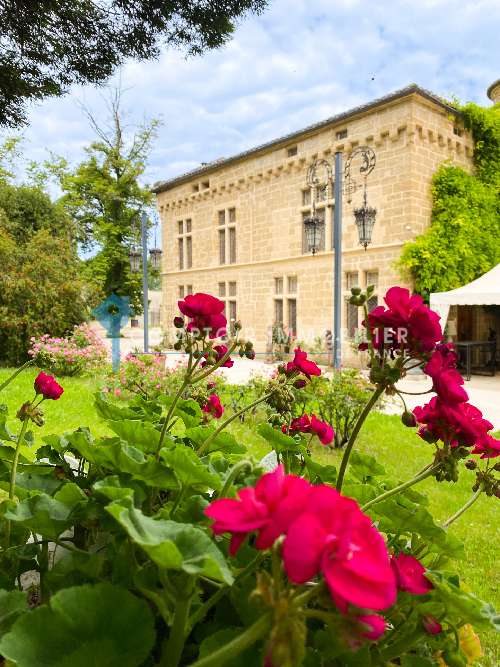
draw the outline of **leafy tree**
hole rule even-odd
[[[86,275],[89,282],[103,298],[114,292],[120,295],[129,296],[136,312],[141,312],[142,276],[131,272],[129,257],[130,247],[137,243],[140,236],[140,212],[152,202],[153,195],[148,188],[140,184],[139,179],[143,173],[158,123],[154,120],[143,125],[129,138],[124,130],[120,106],[120,90],[115,90],[110,99],[111,129],[105,129],[100,126],[90,111],[86,110],[89,121],[97,136],[96,140],[86,149],[87,159],[71,171],[63,160],[55,168],[58,173],[63,194],[61,203],[73,221],[76,237],[85,249],[98,249],[98,253],[86,262]]]
[[[163,44],[185,49],[194,55],[221,46],[229,39],[234,28],[234,21],[250,12],[261,12],[267,4],[267,0],[172,0],[113,0],[106,2],[95,0],[42,0],[37,2],[22,0],[7,0],[0,4],[0,24],[2,28],[2,41],[0,47],[0,125],[15,126],[25,122],[28,102],[52,96],[60,96],[73,84],[98,83],[107,79],[117,66],[129,58],[144,60],[158,57]]]
[[[432,195],[433,203],[431,224],[425,233],[405,245],[400,261],[400,266],[412,276],[417,292],[424,293],[450,290],[472,281],[500,262],[500,105],[484,109],[472,103],[462,108],[465,126],[472,131],[475,143],[474,158],[475,170],[472,175],[460,167],[444,164],[437,170],[432,182]]]
[[[0,177],[0,290],[0,363],[17,364],[25,360],[31,337],[49,333],[56,336],[63,335],[83,320],[87,311],[87,294],[80,273],[81,263],[77,256],[76,245],[71,237],[71,220],[60,205],[52,202],[47,194],[38,187],[14,184],[5,177]]]

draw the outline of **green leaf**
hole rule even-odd
[[[349,462],[353,474],[362,481],[375,476],[379,476],[385,474],[385,469],[376,460],[373,456],[366,454],[361,454],[356,451],[352,451]]]
[[[300,447],[297,443],[294,438],[281,432],[281,431],[273,427],[266,423],[263,423],[258,426],[257,430],[260,436],[264,438],[277,453],[290,452],[298,453]]]
[[[102,479],[93,484],[92,488],[98,493],[113,501],[129,498],[133,501],[134,495],[133,489],[122,485],[120,478],[115,475],[113,476],[109,476]]]
[[[204,639],[200,646],[198,659],[207,657],[233,640],[246,630],[242,627],[229,627],[218,631]],[[233,656],[230,661],[230,667],[260,667],[262,664],[262,657],[254,645],[253,646],[248,649],[237,656]]]
[[[310,457],[306,455],[304,459],[310,478],[313,484],[321,483],[335,485],[337,478],[337,470],[335,466],[331,465],[323,465],[315,461]]]
[[[222,486],[220,477],[216,474],[211,472],[192,449],[187,446],[180,445],[172,449],[162,449],[161,454],[162,459],[174,472],[183,487],[199,486],[206,487],[219,491]]]
[[[19,615],[27,611],[28,610],[26,593],[22,591],[12,591],[0,590],[0,635],[5,634]]]
[[[136,479],[144,481],[147,485],[163,489],[175,489],[179,487],[174,474],[159,463],[150,455],[146,456],[143,452],[132,446],[124,444],[117,438],[105,438],[95,443],[90,442],[84,438],[72,439],[72,445],[78,452],[82,456],[90,462],[95,464],[99,467],[118,473],[127,473]]]
[[[430,571],[426,575],[434,585],[435,589],[435,595],[447,606],[448,614],[452,613],[458,618],[475,626],[488,628],[491,627],[498,631],[500,630],[500,616],[490,604],[486,604],[474,595],[461,589],[459,585],[454,577],[446,577],[442,572]]]
[[[242,454],[246,453],[246,448],[238,443],[232,434],[222,430],[210,444],[205,454],[215,451],[221,451],[230,454]],[[215,427],[200,427],[191,428],[187,430],[185,436],[196,445],[199,446],[215,432]]]
[[[402,661],[401,663],[402,667],[434,667],[436,663],[431,659],[419,656],[409,655],[402,657]]]
[[[188,429],[198,426],[200,422],[202,414],[199,404],[194,399],[179,399],[177,403],[173,414],[181,418]],[[159,400],[165,406],[169,407],[174,399],[172,396],[162,396]]]
[[[123,440],[129,444],[134,446],[147,453],[157,453],[160,437],[160,432],[150,423],[136,420],[124,419],[120,421],[115,421],[109,420],[108,424],[111,430],[119,436]]]
[[[76,484],[70,483],[65,485],[52,497],[43,493],[27,498],[5,512],[5,518],[11,521],[16,522],[34,532],[48,538],[57,539],[60,534],[73,525],[77,508],[87,503],[89,499]]]
[[[102,392],[95,396],[95,405],[101,416],[108,420],[116,420],[116,421],[128,419],[137,419],[137,413],[129,407],[117,405],[117,404],[107,400]]]
[[[10,631],[0,640],[0,653],[21,667],[88,667],[95,665],[101,667],[140,667],[149,654],[155,640],[154,623],[152,614],[147,603],[137,598],[125,589],[105,583],[64,589],[55,594],[48,605],[41,606],[17,619]]]
[[[14,434],[10,430],[6,423],[8,418],[8,409],[6,405],[2,404],[0,407],[0,440],[10,441],[14,440]]]
[[[168,520],[159,520],[148,517],[130,503],[127,505],[115,502],[107,506],[106,510],[116,519],[125,530],[131,539],[142,548],[160,568],[183,571],[191,575],[203,575],[209,578],[229,584],[233,583],[233,577],[222,554],[214,543],[203,530],[190,524],[184,524]]]

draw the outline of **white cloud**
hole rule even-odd
[[[128,91],[124,99],[132,119],[141,120],[145,115],[161,117],[164,122],[153,152],[147,174],[147,181],[170,177],[221,156],[227,156],[282,135],[414,82],[441,95],[487,104],[485,89],[499,74],[497,68],[500,52],[497,30],[500,19],[500,3],[496,0],[395,0],[387,3],[370,0],[270,0],[269,9],[263,14],[241,22],[233,39],[225,48],[198,58],[185,59],[179,52],[167,51],[155,62],[128,63],[121,71],[122,84]],[[86,86],[61,99],[48,101],[32,110],[30,126],[25,133],[30,147],[30,157],[41,158],[46,148],[76,161],[82,158],[83,147],[92,140],[92,133],[75,103],[75,97],[85,98],[86,103],[103,116],[104,107],[99,90]]]

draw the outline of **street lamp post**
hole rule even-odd
[[[143,329],[144,353],[149,353],[149,305],[148,282],[148,218],[147,214],[144,210],[141,215],[141,238],[143,286]],[[131,272],[138,273],[140,269],[140,265],[141,253],[135,247],[131,247],[129,254]],[[162,250],[156,247],[156,235],[155,237],[155,247],[149,250],[152,266],[155,270],[160,268],[161,262]]]
[[[362,161],[359,172],[364,178],[364,189],[363,206],[353,210],[359,237],[359,242],[366,250],[371,241],[372,232],[376,217],[376,209],[367,206],[367,177],[374,169],[376,162],[375,152],[369,146],[362,146],[355,149],[347,159],[344,174],[342,168],[342,159],[343,155],[341,151],[335,152],[333,190],[334,203],[333,218],[334,272],[333,299],[333,364],[335,369],[341,369],[341,317],[342,295],[342,195],[346,193],[350,204],[352,200],[352,195],[356,190],[358,186],[351,173],[353,160],[359,157]],[[319,242],[323,232],[324,224],[316,214],[315,202],[317,189],[320,183],[318,172],[319,167],[324,168],[326,172],[327,192],[332,179],[332,169],[329,161],[315,159],[307,171],[307,183],[311,189],[311,199],[312,215],[304,220],[304,226],[308,249],[314,255],[319,249]]]

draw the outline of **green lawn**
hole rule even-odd
[[[498,542],[497,500],[483,496],[450,530],[465,542],[466,559],[457,563],[458,571],[471,590],[484,600],[500,608],[499,575],[497,562]],[[412,429],[405,428],[398,417],[372,413],[362,429],[358,443],[359,451],[373,455],[384,465],[390,475],[401,480],[408,479],[430,461],[433,448],[420,439]],[[103,378],[64,378],[60,381],[66,391],[58,402],[48,401],[44,403],[46,423],[40,433],[59,433],[87,425],[95,435],[109,434],[105,424],[97,415],[93,406],[93,393],[105,384]],[[470,496],[474,474],[465,469],[458,483],[437,483],[432,479],[426,480],[417,488],[430,491],[431,508],[437,520],[444,520],[465,503]],[[33,396],[33,381],[37,371],[30,369],[19,376],[0,396],[0,403],[7,403],[11,413],[11,427],[18,429],[15,413],[21,404]],[[245,443],[256,457],[264,456],[269,450],[266,442],[245,423],[233,422],[232,430],[239,440]],[[500,643],[492,631],[481,635],[485,656],[479,664],[483,667],[495,667],[500,664]],[[314,451],[318,458],[338,465],[342,453],[323,448],[319,444]],[[10,372],[0,368],[0,384]]]

